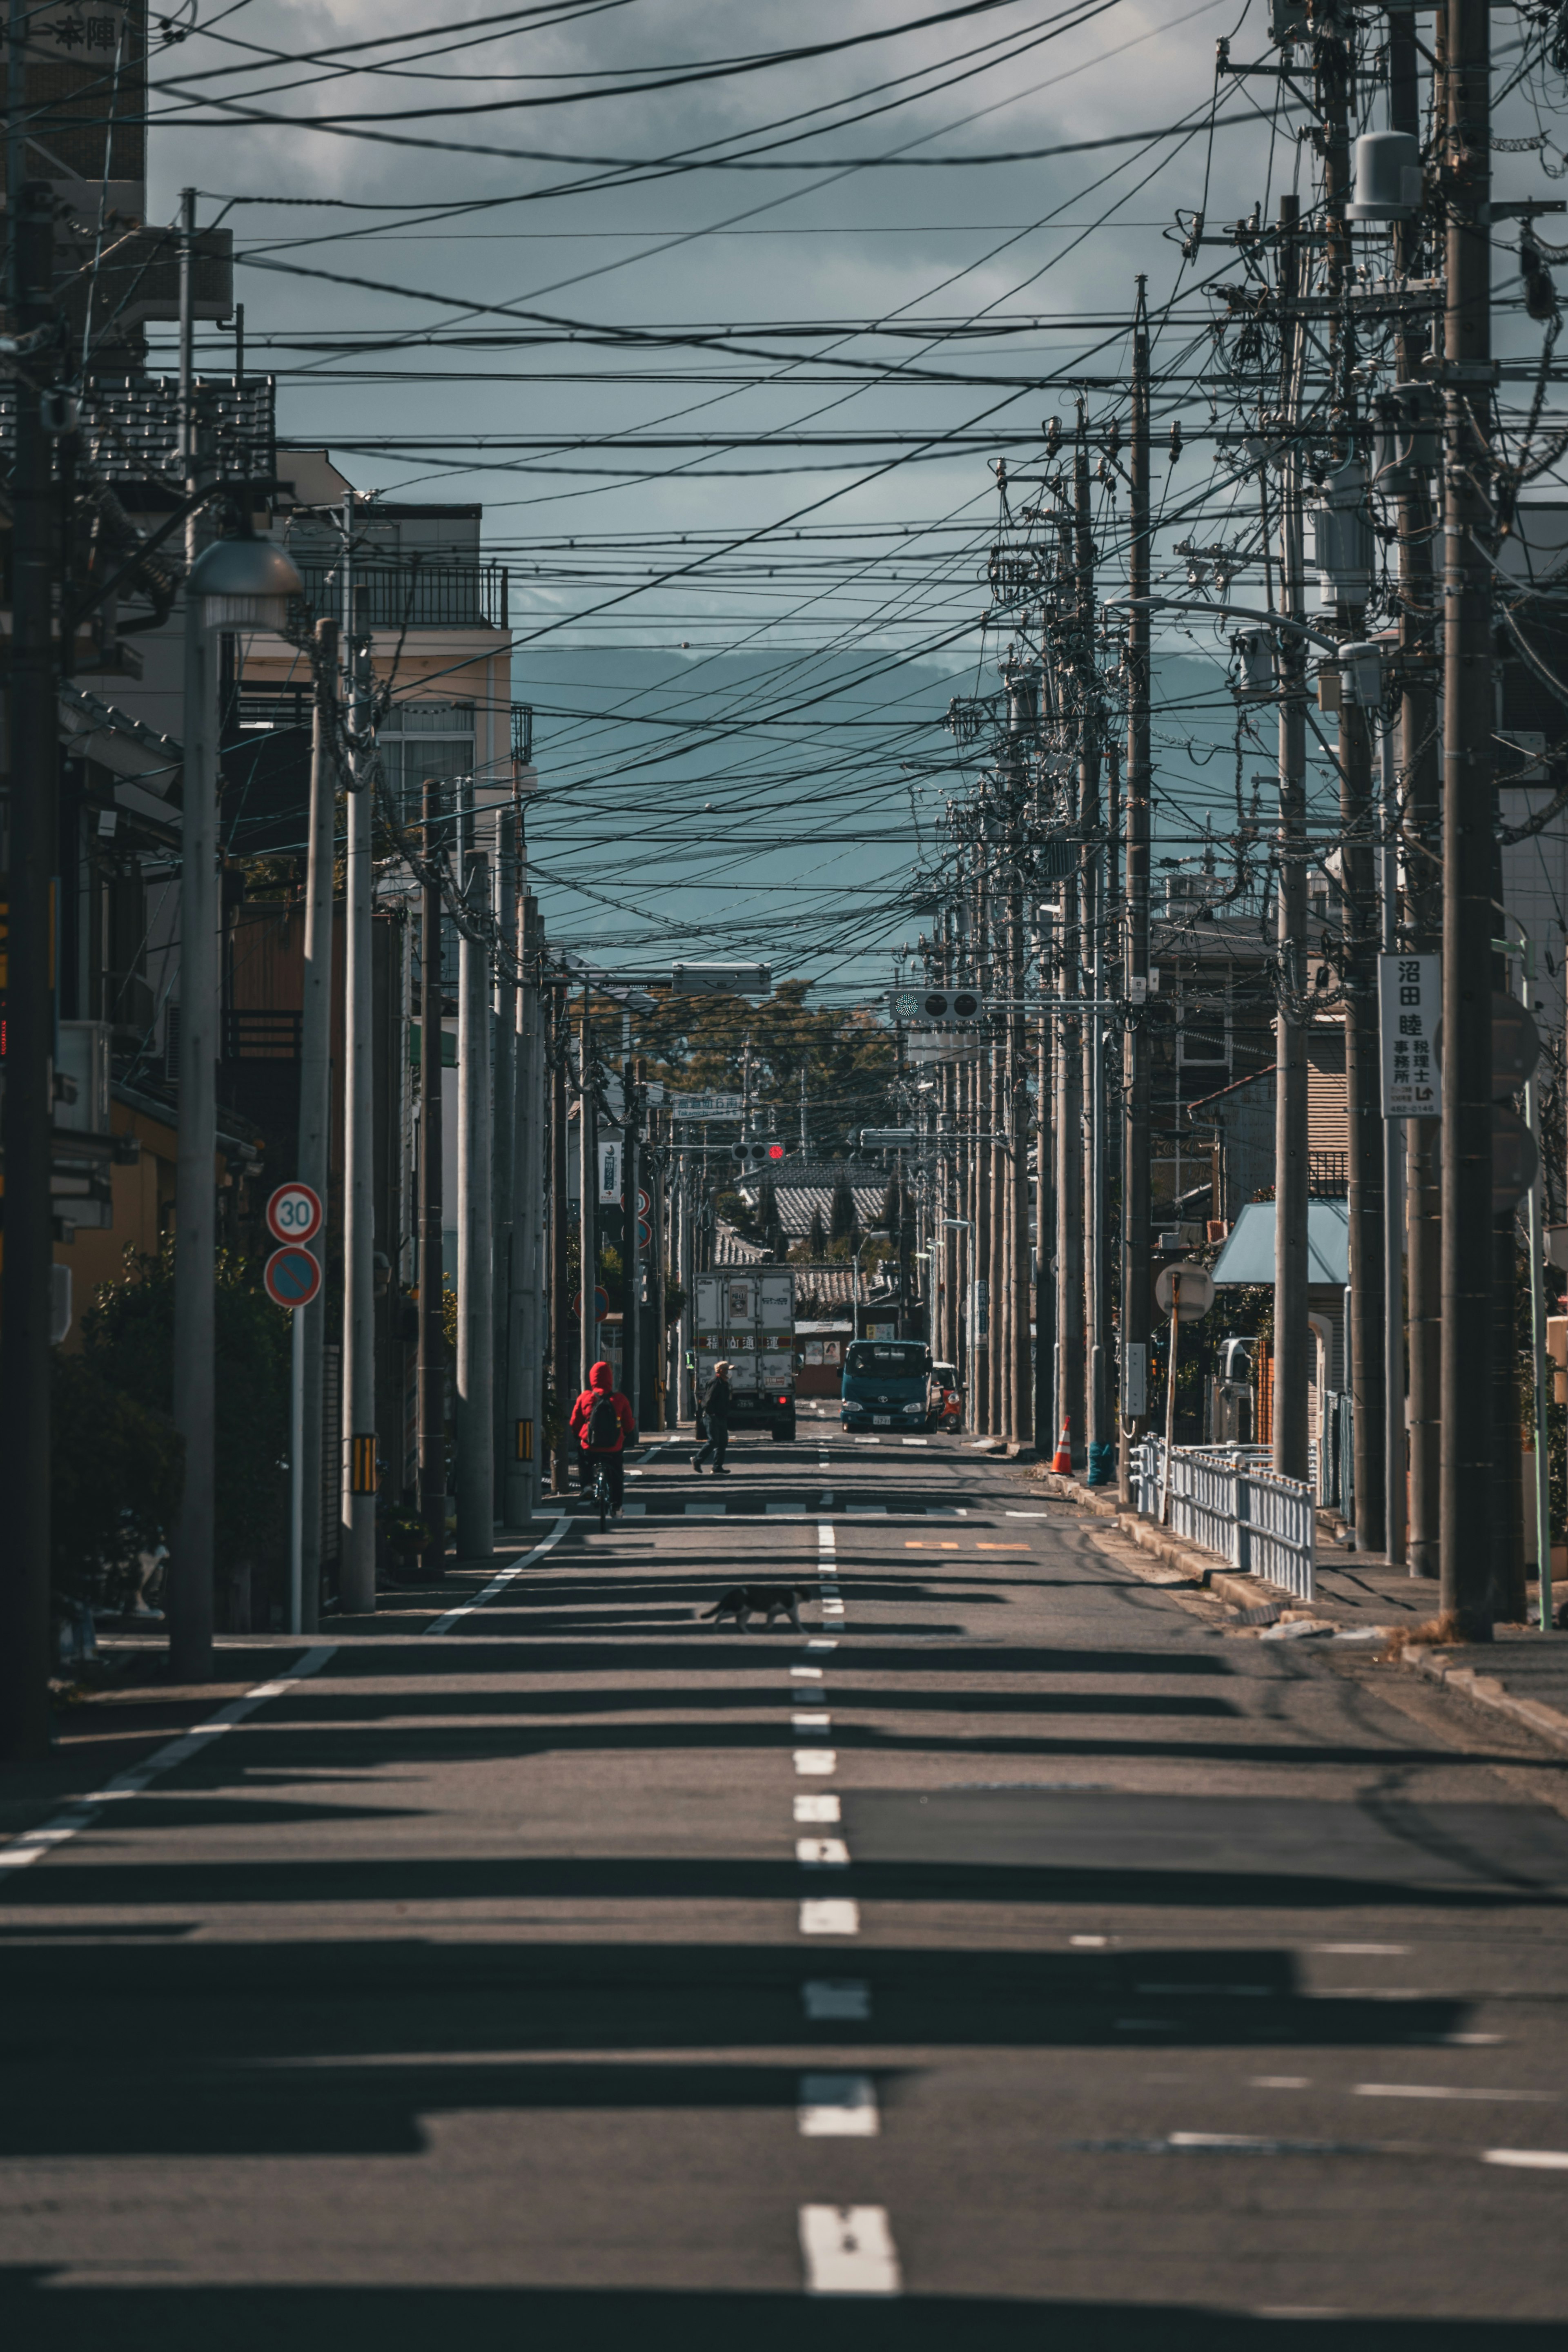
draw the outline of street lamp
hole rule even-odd
[[[215,1072],[220,1052],[221,974],[217,807],[217,635],[225,629],[283,627],[290,598],[304,593],[300,575],[283,551],[249,534],[209,545],[193,562],[186,581],[184,639],[178,1141],[176,1197],[173,1411],[186,1449],[183,1496],[171,1549],[167,1606],[173,1671],[186,1680],[210,1676],[214,1615],[214,1480]]]

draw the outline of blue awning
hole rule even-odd
[[[1212,1271],[1216,1286],[1272,1286],[1275,1279],[1275,1203],[1251,1202],[1242,1209]],[[1348,1281],[1348,1204],[1342,1199],[1312,1199],[1308,1203],[1308,1284],[1343,1286]]]

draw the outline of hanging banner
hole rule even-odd
[[[1379,956],[1379,976],[1383,1115],[1386,1119],[1437,1116],[1439,1107],[1438,1071],[1433,1040],[1441,1016],[1440,956],[1434,954],[1395,954]]]

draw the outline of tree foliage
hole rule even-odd
[[[649,1059],[649,1074],[679,1092],[741,1092],[748,1049],[752,1103],[774,1108],[780,1134],[792,1132],[799,1116],[802,1069],[805,1074],[805,1112],[813,1155],[838,1156],[852,1149],[859,1129],[884,1114],[896,1060],[893,1034],[862,1008],[809,1007],[810,982],[791,979],[761,1002],[736,996],[667,997],[639,1021],[637,1045]]]
[[[155,1552],[170,1539],[183,1486],[183,1444],[169,1415],[115,1385],[90,1355],[64,1356],[52,1356],[51,1507],[52,1574],[57,1591],[90,1604],[128,1605],[139,1592],[141,1555]]]
[[[245,1560],[258,1565],[281,1559],[286,1545],[287,1474],[290,1327],[288,1313],[267,1298],[258,1268],[233,1252],[219,1251],[215,1269],[215,1554],[221,1571]],[[174,1257],[172,1240],[156,1255],[126,1251],[127,1280],[100,1286],[83,1318],[83,1360],[110,1391],[167,1417],[172,1410]]]

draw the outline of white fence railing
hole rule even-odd
[[[1258,1458],[1258,1448],[1171,1448],[1167,1524],[1174,1534],[1222,1556],[1238,1572],[1268,1579],[1303,1601],[1313,1598],[1315,1504],[1312,1485],[1281,1477]],[[1159,1519],[1165,1501],[1166,1448],[1162,1438],[1150,1436],[1133,1451],[1134,1504],[1143,1517]]]

